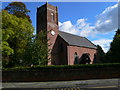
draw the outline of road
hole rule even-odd
[[[2,86],[3,90],[120,90],[120,80],[118,79],[94,79],[92,80],[84,80],[68,81],[60,81],[44,82],[26,82],[16,83],[18,82],[14,83],[3,83]]]

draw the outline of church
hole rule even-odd
[[[50,60],[48,63],[48,65],[67,65],[84,64],[93,64],[94,59],[97,51],[97,47],[90,41],[87,38],[71,34],[61,31],[59,31],[58,20],[58,7],[54,6],[50,4],[47,3],[43,5],[42,6],[37,8],[37,34],[40,33],[41,30],[45,30],[49,32],[47,34],[48,46],[49,44],[48,49],[50,49],[50,55],[47,57],[51,59]]]

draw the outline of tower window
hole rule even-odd
[[[51,13],[52,21],[54,21],[54,13]]]

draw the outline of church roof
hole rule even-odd
[[[59,35],[70,45],[78,46],[83,47],[93,48],[96,49],[97,48],[92,42],[87,39],[87,38],[75,35],[71,34],[65,32],[59,31]]]

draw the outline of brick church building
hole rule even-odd
[[[92,64],[94,59],[95,53],[96,55],[97,48],[93,43],[86,38],[71,34],[65,32],[59,31],[58,20],[58,8],[47,3],[41,6],[42,7],[37,8],[37,33],[41,32],[39,31],[41,30],[45,30],[50,32],[48,33],[47,34],[48,44],[50,44],[51,45],[47,48],[51,49],[49,57],[51,59],[50,62],[47,63],[50,65],[66,65],[83,64]]]

